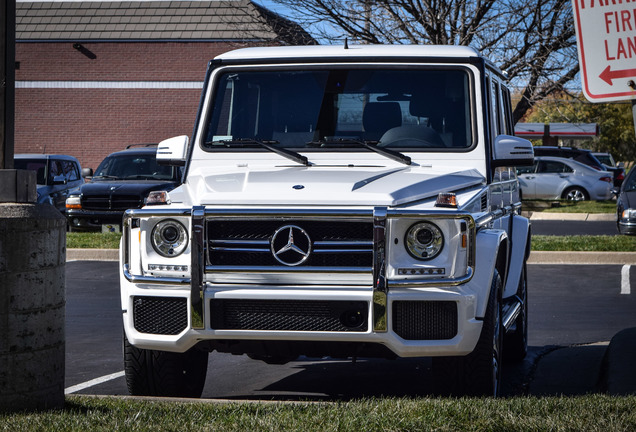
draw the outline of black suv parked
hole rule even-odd
[[[125,210],[133,208],[141,208],[150,192],[163,190],[170,191],[178,185],[181,179],[181,168],[162,165],[158,165],[156,159],[156,145],[143,145],[146,147],[134,147],[130,146],[125,150],[113,153],[106,157],[95,171],[94,176],[74,194],[70,195],[66,201],[66,213],[71,231],[88,231],[119,232],[121,228],[122,217]]]
[[[547,156],[568,158],[577,161],[600,171],[608,171],[613,173],[614,187],[620,187],[624,177],[624,170],[614,167],[609,167],[603,164],[590,150],[567,147],[545,146],[534,146],[534,152],[535,156]]]

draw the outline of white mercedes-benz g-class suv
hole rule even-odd
[[[533,163],[532,144],[513,136],[510,95],[501,72],[472,48],[453,46],[344,46],[241,48],[210,61],[192,137],[180,136],[160,143],[156,156],[161,163],[186,166],[181,186],[169,192],[152,192],[145,207],[125,212],[121,250],[121,303],[123,312],[125,374],[131,394],[200,397],[206,376],[209,351],[241,354],[270,363],[285,363],[303,355],[311,357],[431,357],[439,393],[497,395],[500,387],[502,358],[523,359],[527,349],[527,293],[525,268],[530,246],[530,222],[520,215],[519,189],[514,167]]]

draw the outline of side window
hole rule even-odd
[[[517,167],[516,171],[518,175],[521,174],[527,174],[534,173],[536,170],[537,166],[537,162],[536,162],[531,166],[529,166]]]
[[[60,161],[65,176],[68,181],[76,181],[80,179],[79,172],[77,166],[74,162],[70,161]]]
[[[572,172],[570,167],[560,162],[552,161],[541,161],[539,164],[539,168],[538,173],[561,173]]]
[[[505,127],[504,133],[508,135],[514,135],[514,124],[512,116],[512,104],[511,100],[510,91],[507,87],[502,85],[501,87],[502,91],[503,111],[504,128]]]
[[[500,88],[499,84],[496,80],[492,80],[492,90],[493,116],[494,124],[495,136],[502,134],[503,132],[502,122],[501,107]]]
[[[60,163],[60,161],[56,160],[50,160],[49,163],[49,171],[48,173],[49,183],[52,183],[54,178],[58,176],[63,175],[63,169]]]

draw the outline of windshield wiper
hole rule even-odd
[[[331,145],[335,146],[351,144],[368,149],[396,161],[407,165],[411,165],[411,158],[408,156],[396,151],[387,148],[379,147],[377,145],[379,141],[366,141],[357,139],[343,138],[336,139],[328,139],[307,143],[316,145],[327,146]]]
[[[221,140],[206,143],[207,145],[222,144],[229,147],[233,145],[255,144],[272,152],[276,153],[293,161],[297,162],[306,166],[310,165],[308,158],[296,152],[286,149],[287,148],[276,147],[272,144],[278,144],[278,141],[272,140],[263,141],[249,138],[245,138],[243,139]]]

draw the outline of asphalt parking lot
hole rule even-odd
[[[623,329],[636,326],[636,300],[632,295],[623,293],[624,277],[623,266],[617,265],[529,265],[530,325],[530,354],[522,364],[506,365],[504,393],[508,395],[534,395],[581,394],[604,391],[601,379],[605,366],[603,362],[610,340]],[[430,361],[426,359],[386,360],[364,359],[352,360],[312,359],[302,358],[286,365],[270,365],[241,356],[213,353],[210,357],[208,376],[203,397],[214,399],[277,399],[312,398],[317,400],[389,395],[402,396],[426,395],[431,383]],[[127,395],[123,373],[121,338],[122,328],[119,301],[117,262],[110,261],[73,261],[67,263],[67,350],[66,383],[67,393],[110,395]],[[627,274],[629,285],[636,282],[636,275]]]

